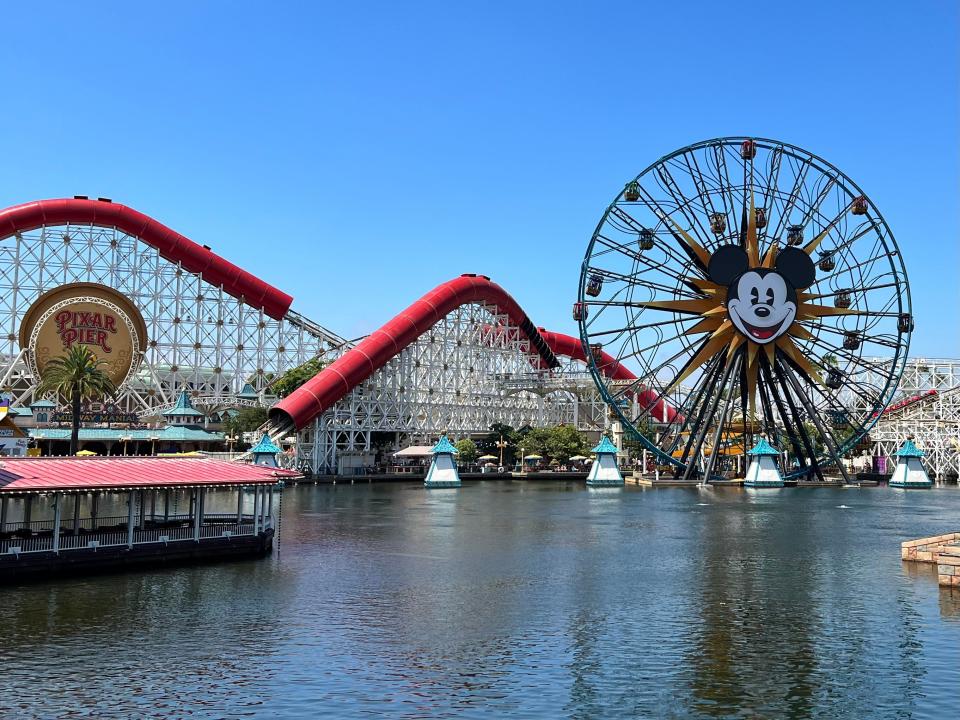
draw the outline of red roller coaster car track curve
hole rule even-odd
[[[190,272],[202,274],[205,281],[215,286],[222,286],[224,291],[254,307],[263,309],[266,314],[275,319],[282,319],[290,308],[292,297],[150,217],[130,207],[108,201],[75,198],[42,200],[18,205],[0,211],[0,237],[8,237],[18,232],[27,232],[45,225],[88,224],[104,227],[114,227],[158,249],[161,255],[172,262],[178,262]]]
[[[270,410],[270,417],[275,423],[291,424],[299,430],[329,408],[412,343],[446,315],[462,305],[474,302],[484,302],[495,306],[526,334],[546,365],[553,368],[557,365],[556,354],[583,361],[585,357],[580,341],[570,336],[535,328],[515,300],[501,287],[486,277],[467,274],[444,283],[425,295],[367,337]],[[636,376],[604,352],[600,370],[613,379],[631,380]],[[640,390],[640,402],[656,402],[656,396],[651,390]],[[676,410],[666,406],[667,418],[671,420]],[[663,412],[663,403],[657,403],[658,411]]]

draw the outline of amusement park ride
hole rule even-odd
[[[440,434],[484,433],[496,421],[515,426],[564,423],[637,441],[679,477],[710,480],[730,472],[761,435],[784,454],[785,475],[822,477],[826,468],[843,473],[838,455],[864,452],[867,432],[878,454],[888,456],[910,432],[929,450],[930,474],[956,475],[960,362],[906,360],[913,323],[906,272],[890,229],[859,187],[831,164],[792,145],[758,138],[725,138],[695,144],[660,159],[627,184],[608,207],[588,245],[573,313],[580,337],[538,329],[508,292],[482,275],[465,275],[442,284],[365,338],[352,343],[291,310],[292,297],[134,209],[100,198],[37,201],[0,211],[0,311],[8,328],[0,362],[0,384],[14,406],[30,404],[41,367],[75,331],[110,342],[108,322],[129,330],[128,359],[114,358],[117,372],[124,371],[118,403],[145,422],[155,421],[186,389],[195,406],[207,414],[246,404],[270,407],[269,435],[275,440],[297,433],[299,460],[320,474],[371,461],[374,436],[426,441]],[[316,357],[325,369],[279,402],[270,392],[271,380]]]

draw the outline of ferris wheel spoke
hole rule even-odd
[[[712,199],[712,194],[701,171],[694,153],[684,153],[683,158],[686,165],[686,169],[693,180],[694,184],[704,203],[706,211],[712,216],[716,211]]]
[[[691,291],[681,290],[676,286],[670,286],[655,282],[640,274],[633,277],[614,271],[591,266],[587,268],[587,273],[600,275],[601,277],[623,283],[629,286],[649,288],[667,293],[675,292],[691,299],[699,299],[707,296],[695,285],[686,283],[682,277],[677,280]],[[606,301],[592,300],[583,302],[593,305],[603,305]]]
[[[766,381],[764,386],[769,392],[773,399],[786,434],[790,442],[796,458],[804,457],[805,444],[794,429],[795,425],[790,421],[791,415],[788,411],[781,396],[778,384],[774,381],[774,377],[766,355],[760,359],[760,372]]]
[[[626,326],[607,330],[597,331],[591,334],[590,338],[598,338],[619,333],[640,331],[648,329],[670,325],[680,322],[692,322],[698,318],[692,317],[680,317],[657,322]]]
[[[693,202],[683,194],[668,168],[666,164],[659,168],[657,173],[663,184],[664,189],[668,192],[677,204],[678,208],[703,247],[710,244],[710,233],[703,227],[698,214],[694,212],[688,213],[687,208]]]
[[[671,421],[667,423],[665,429],[668,430],[678,418],[680,422],[673,435],[665,435],[663,439],[665,452],[672,458],[683,440],[685,432],[690,437],[693,432],[686,430],[693,425],[697,416],[702,413],[702,402],[708,389],[716,380],[722,370],[723,359],[719,355],[711,361],[700,378],[688,394],[686,402],[682,403],[680,408],[683,413],[676,413]]]
[[[659,264],[643,255],[641,252],[637,251],[602,234],[598,234],[595,239],[600,242],[611,250],[619,252],[633,260],[660,272],[676,281],[681,281],[686,280],[685,276],[676,271],[672,272],[668,272],[669,266],[665,264]],[[669,258],[677,261],[682,269],[689,264],[688,260],[682,259],[671,252],[669,248],[663,247],[662,249]]]

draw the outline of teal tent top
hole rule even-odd
[[[57,403],[53,401],[46,399],[39,399],[29,404],[29,408],[52,408],[57,407]]]
[[[268,434],[265,433],[260,441],[254,446],[250,450],[251,453],[256,454],[260,453],[265,454],[275,454],[281,452],[281,448],[277,447],[271,440]]]
[[[907,439],[899,450],[892,455],[899,457],[925,457],[925,451],[919,450],[911,439]]]
[[[186,390],[182,390],[179,395],[173,408],[161,414],[166,417],[171,416],[181,416],[202,417],[203,413],[197,410],[193,407]]]
[[[259,397],[257,392],[253,387],[251,383],[245,383],[240,393],[238,393],[237,398],[242,399],[255,400]]]
[[[438,442],[433,448],[431,452],[435,455],[438,454],[459,454],[459,452],[449,440],[446,435],[443,435]]]
[[[603,436],[599,444],[592,449],[591,452],[597,454],[612,454],[616,455],[618,451],[616,447],[607,436]]]
[[[763,438],[761,438],[751,450],[749,450],[747,454],[751,456],[770,456],[777,457],[780,453]]]

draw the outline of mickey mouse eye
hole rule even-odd
[[[772,288],[768,288],[766,292],[766,304],[771,305],[774,303],[775,296]]]
[[[758,289],[754,286],[751,290],[751,304],[759,304],[759,296]]]

